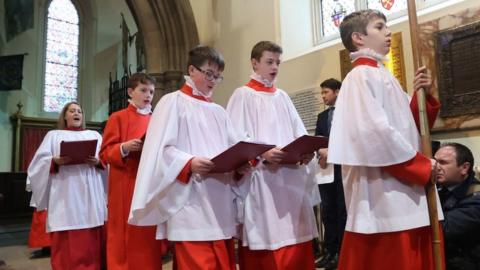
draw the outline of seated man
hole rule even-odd
[[[475,177],[473,169],[474,159],[472,153],[466,146],[456,143],[444,143],[435,154],[435,158],[438,162],[437,167],[437,183],[440,189],[439,194],[444,215],[443,229],[445,242],[445,252],[447,269],[452,270],[459,269],[466,270],[480,269],[480,182]]]

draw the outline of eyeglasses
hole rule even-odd
[[[216,83],[220,83],[223,79],[223,76],[219,75],[218,76],[213,73],[212,71],[208,70],[205,71],[194,65],[191,65],[194,67],[199,71],[203,73],[208,81],[212,81]]]

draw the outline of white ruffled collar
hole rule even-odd
[[[192,88],[192,94],[197,96],[201,96],[206,98],[210,100],[213,93],[213,91],[211,90],[207,93],[203,93],[202,91],[198,90],[193,81],[188,75],[184,75],[185,81],[188,86]]]
[[[378,53],[372,49],[368,48],[364,48],[354,52],[350,53],[350,57],[352,62],[359,58],[369,58],[374,60],[378,62],[383,65],[383,63],[388,61],[388,57],[387,57],[384,55]]]
[[[152,108],[151,104],[146,105],[143,109],[138,108],[134,102],[130,99],[128,99],[128,102],[133,106],[136,108],[136,112],[143,115],[147,115],[152,113]]]
[[[264,78],[260,75],[255,72],[253,72],[250,76],[250,78],[257,81],[262,83],[263,84],[267,87],[273,87],[276,82],[276,79],[272,81],[270,81]]]

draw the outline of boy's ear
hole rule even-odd
[[[257,66],[259,62],[254,58],[252,58],[251,61],[252,67],[254,71],[256,70],[256,66]]]
[[[353,44],[357,47],[362,46],[364,45],[363,38],[364,35],[361,33],[357,32],[353,32],[352,35],[352,40]]]
[[[189,77],[193,72],[195,69],[196,68],[192,66],[194,65],[189,65],[187,69],[187,70]]]
[[[132,92],[135,90],[132,88],[127,88],[127,93],[130,98],[132,96]]]

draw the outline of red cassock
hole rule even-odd
[[[46,224],[47,210],[39,211],[34,210],[32,217],[32,221],[29,235],[28,246],[30,248],[39,248],[48,247],[51,245],[51,241],[50,234],[46,232]]]
[[[275,250],[251,250],[247,247],[239,247],[239,258],[240,270],[266,269],[267,270],[295,270],[300,269],[304,270],[311,269],[315,269],[313,251],[313,242],[311,241],[283,247]]]
[[[343,237],[342,248],[340,255],[338,269],[343,270],[357,269],[356,270],[411,269],[426,270],[434,269],[432,249],[432,235],[430,227],[422,227],[414,229],[396,232],[368,234],[363,234],[346,231]],[[413,185],[418,185],[425,186],[430,178],[431,164],[430,159],[419,153],[412,159],[402,163],[381,168],[402,182]],[[438,112],[441,106],[434,97],[430,95],[426,97],[426,107],[430,128],[432,128]],[[419,127],[419,122],[417,98],[415,93],[412,98],[411,103],[411,108],[417,127]],[[443,244],[444,245],[442,229],[440,227],[442,258],[442,262],[444,262]],[[442,265],[442,269],[445,269],[445,265]]]
[[[134,226],[127,223],[132,199],[140,156],[140,152],[133,152],[123,158],[120,151],[121,144],[132,139],[139,139],[145,134],[151,114],[144,115],[137,112],[135,106],[129,105],[129,107],[111,115],[107,123],[104,133],[103,142],[100,153],[100,157],[103,163],[109,165],[108,211],[107,234],[107,264],[109,270],[124,269],[138,269],[145,270],[162,268],[161,258],[163,241],[155,239],[156,231],[156,226]]]

